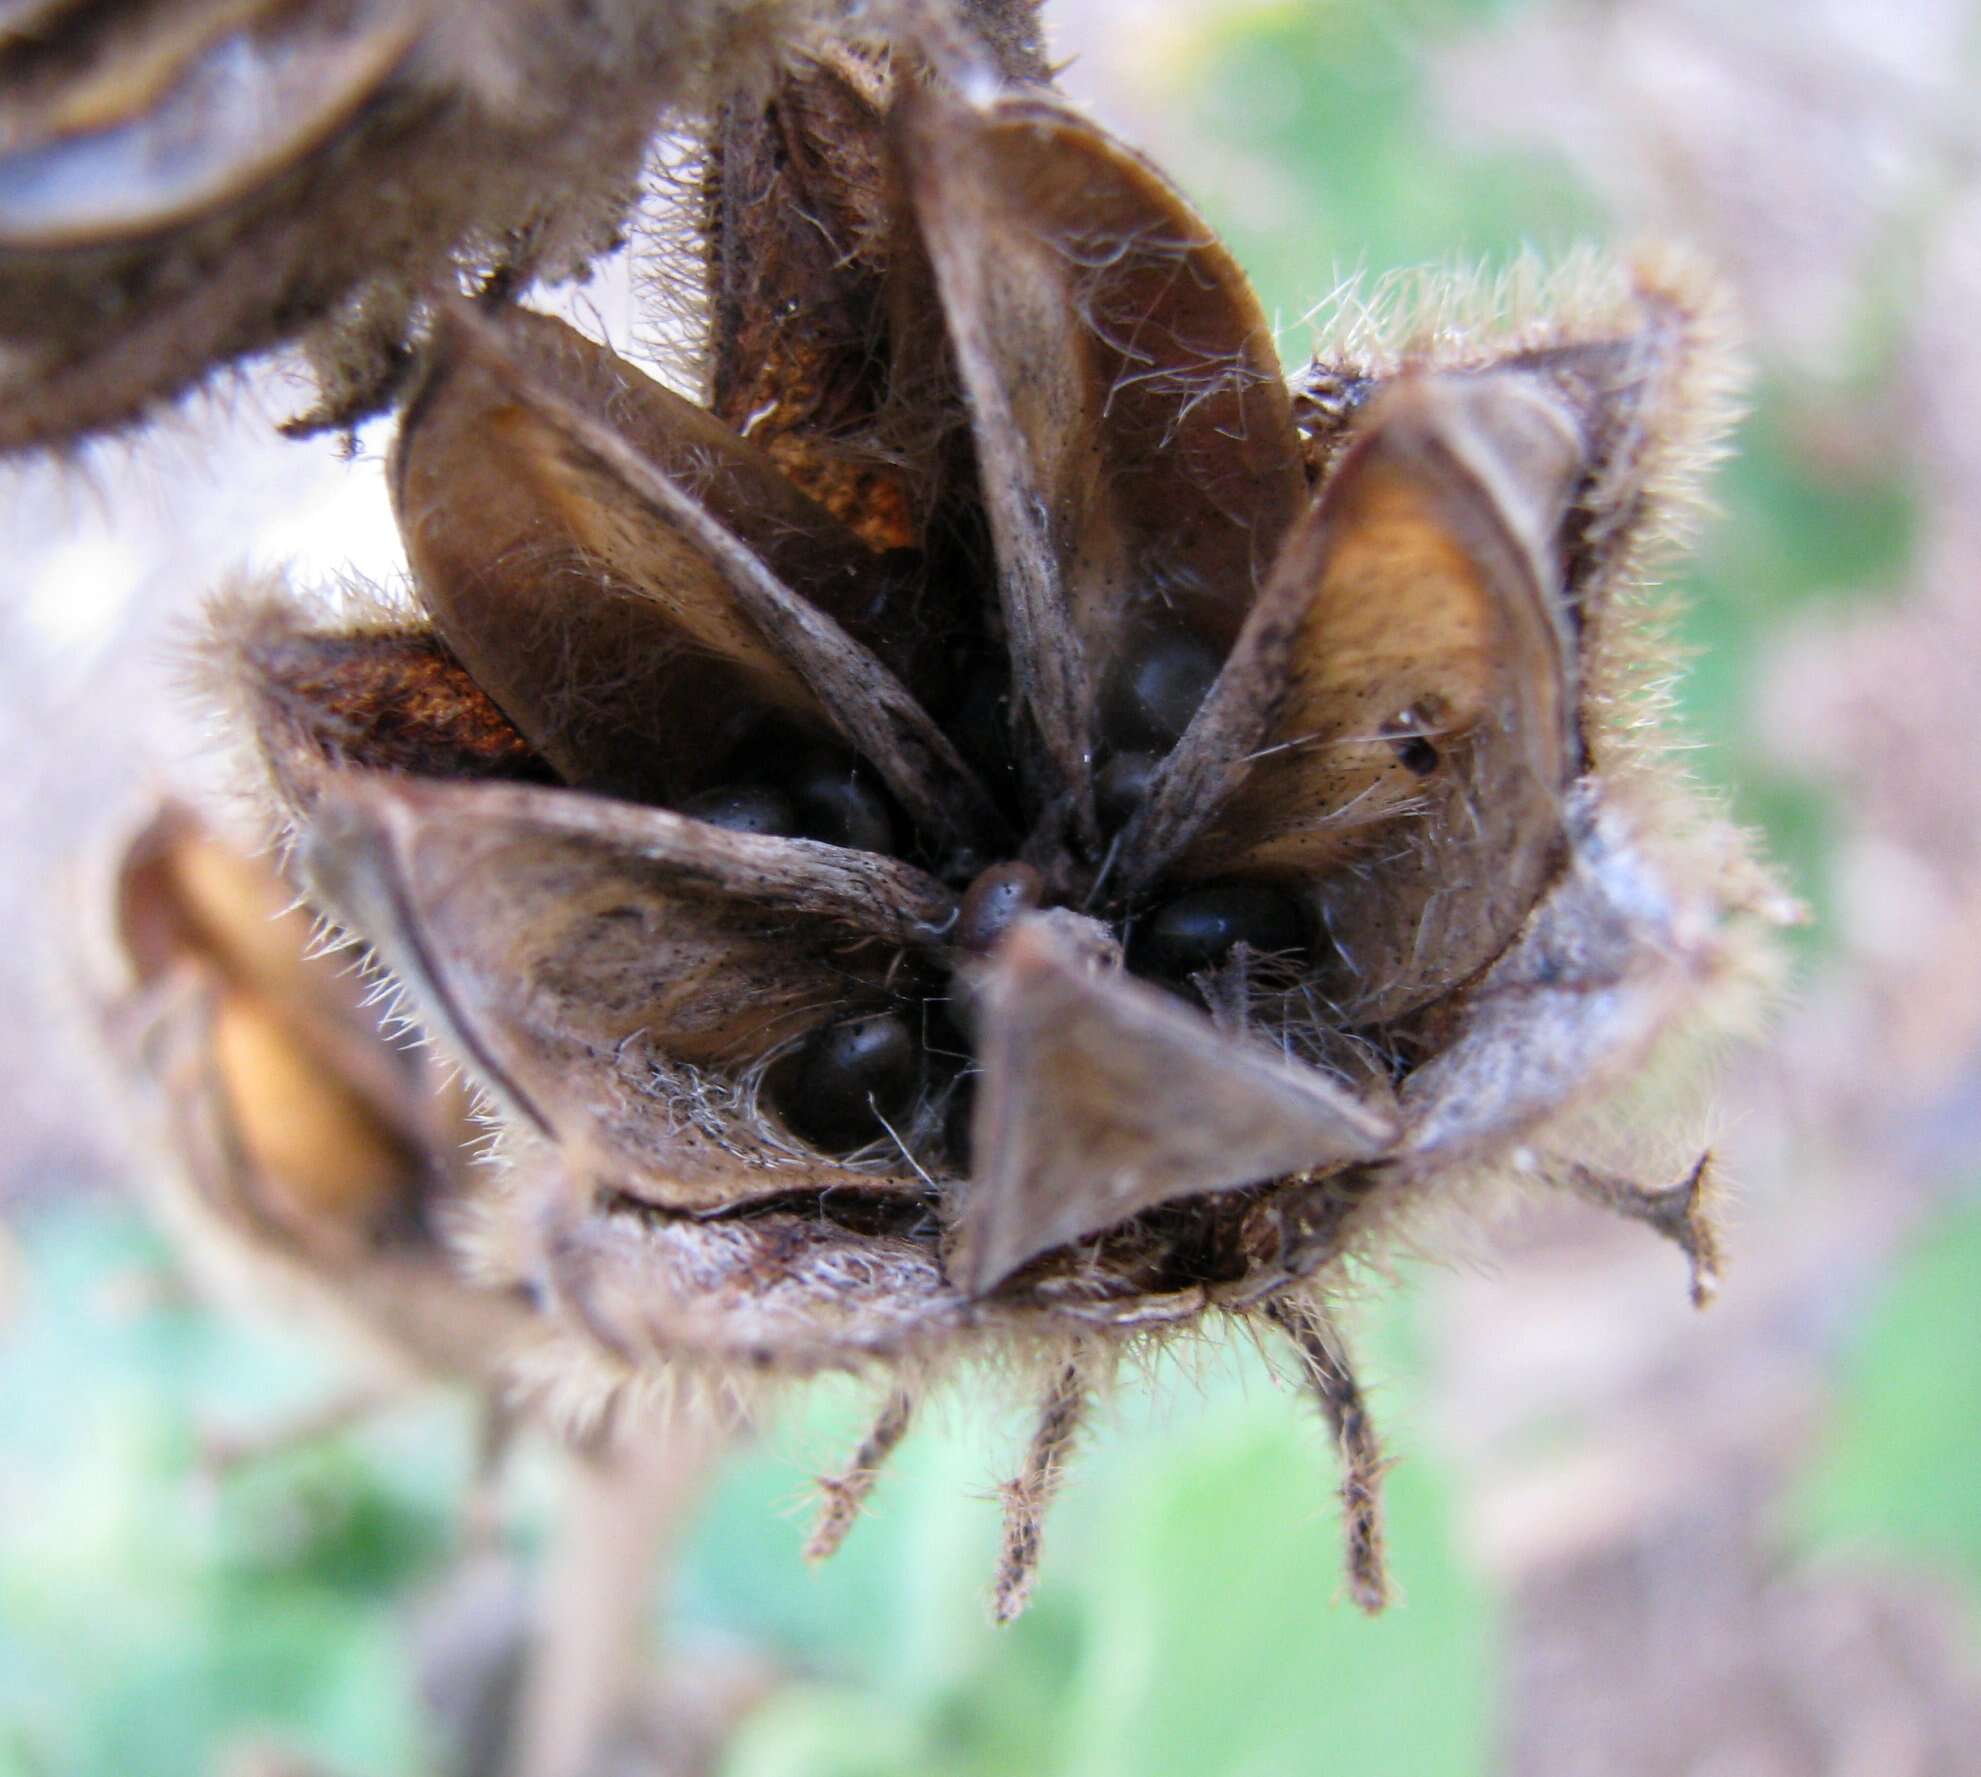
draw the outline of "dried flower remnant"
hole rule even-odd
[[[223,656],[320,900],[367,941],[511,1118],[513,1170],[486,1193],[472,1254],[485,1272],[542,1286],[571,1330],[559,1385],[581,1399],[659,1378],[884,1371],[886,1406],[848,1472],[827,1483],[815,1550],[837,1546],[926,1389],[957,1363],[1020,1356],[1043,1378],[1039,1428],[1007,1500],[998,1615],[1020,1609],[1084,1410],[1123,1355],[1216,1320],[1257,1315],[1285,1336],[1342,1450],[1353,1597],[1382,1604],[1378,1448],[1330,1305],[1347,1262],[1411,1216],[1510,1172],[1605,1194],[1668,1232],[1699,1225],[1581,1151],[1591,1111],[1731,983],[1771,899],[1737,843],[1665,781],[1646,733],[1644,578],[1727,420],[1722,328],[1709,291],[1669,266],[1456,298],[1341,336],[1289,382],[1240,269],[1154,169],[1036,83],[963,80],[848,50],[799,64],[766,101],[739,97],[711,129],[701,173],[711,328],[705,408],[553,320],[493,302],[446,311],[407,406],[391,471],[419,612],[326,629],[283,594],[234,598],[221,613]]]

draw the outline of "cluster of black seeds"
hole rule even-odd
[[[874,774],[849,751],[771,725],[747,742],[716,773],[717,782],[684,801],[680,811],[719,827],[753,834],[807,839],[928,864],[963,892],[955,926],[923,957],[903,959],[886,1004],[863,1004],[822,1026],[766,1076],[767,1097],[788,1129],[819,1151],[844,1156],[878,1142],[900,1142],[921,1105],[939,1106],[934,1137],[950,1166],[967,1166],[973,1069],[966,997],[947,965],[989,955],[1017,919],[1049,902],[1046,879],[1035,866],[1013,857],[991,861],[961,852],[932,858],[904,812]],[[1197,979],[1225,964],[1241,947],[1253,956],[1306,954],[1313,940],[1311,917],[1297,898],[1269,880],[1229,878],[1181,883],[1132,900],[1081,908],[1106,920],[1128,970],[1201,1007]],[[1154,628],[1125,652],[1101,694],[1102,753],[1094,781],[1103,836],[1116,834],[1142,804],[1160,762],[1186,730],[1223,664],[1219,651],[1198,635]],[[952,740],[1003,808],[1015,833],[1023,826],[1010,684],[998,665],[986,662],[960,675],[963,686],[948,727]]]

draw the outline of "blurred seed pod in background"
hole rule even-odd
[[[521,1285],[478,1286],[459,1273],[446,1225],[469,1190],[484,1129],[470,1117],[470,1088],[430,1051],[387,1040],[377,993],[347,951],[321,953],[321,926],[266,861],[248,857],[182,805],[166,804],[130,838],[114,870],[111,921],[118,979],[105,983],[101,1015],[118,1068],[116,1106],[133,1124],[136,1179],[192,1275],[245,1319],[309,1334],[354,1383],[292,1418],[207,1432],[208,1460],[228,1469],[332,1432],[423,1389],[461,1387],[477,1400],[484,1422],[480,1465],[464,1519],[465,1553],[428,1614],[419,1654],[447,1771],[539,1777],[591,1769],[602,1745],[638,1743],[670,1751],[653,1770],[702,1770],[734,1720],[774,1679],[767,1663],[737,1655],[706,1669],[651,1667],[644,1628],[666,1561],[737,1429],[720,1401],[666,1424],[593,1423],[566,1444],[553,1535],[534,1602],[509,1578],[496,1533],[498,1463],[518,1430],[559,1431],[514,1400],[514,1375],[553,1330]],[[675,1697],[658,1718],[650,1694],[688,1686],[697,1703]]]
[[[470,1182],[474,1140],[468,1088],[428,1050],[391,1045],[380,1032],[376,993],[344,955],[318,952],[319,925],[267,864],[244,856],[184,806],[167,804],[127,844],[114,875],[114,932],[123,979],[105,998],[103,1019],[131,1096],[151,1133],[142,1183],[197,1271],[238,1304],[286,1320],[316,1321],[347,1354],[369,1358],[379,1377],[399,1383],[468,1383],[498,1412],[504,1371],[539,1324],[524,1291],[473,1288],[445,1259],[445,1222]]]
[[[831,0],[390,0],[11,0],[0,12],[0,452],[62,443],[135,420],[239,359],[300,338],[311,357],[320,399],[300,428],[348,426],[386,405],[408,368],[425,304],[437,293],[574,277],[615,244],[639,189],[648,147],[676,109],[769,80],[779,60],[841,9]]]

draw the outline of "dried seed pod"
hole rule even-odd
[[[890,1371],[888,1404],[819,1534],[831,1546],[941,1367],[983,1349],[1043,1357],[1046,1406],[1009,1515],[1000,1615],[1028,1592],[1044,1504],[1114,1354],[1217,1313],[1261,1312],[1288,1337],[1344,1448],[1355,1597],[1381,1603],[1377,1447],[1325,1299],[1342,1263],[1422,1202],[1509,1166],[1595,1194],[1710,1254],[1692,1214],[1551,1143],[1710,1003],[1773,904],[1726,837],[1610,728],[1648,636],[1630,597],[1727,419],[1718,314],[1704,286],[1669,266],[1580,276],[1559,311],[1402,317],[1409,352],[1352,340],[1288,385],[1243,274],[1156,171],[1046,92],[848,51],[723,110],[705,161],[714,412],[700,414],[551,322],[461,310],[448,317],[403,426],[395,474],[428,634],[316,631],[281,601],[231,609],[219,647],[319,896],[397,971],[422,1014],[510,1111],[530,1153],[516,1187],[490,1195],[475,1243],[481,1265],[542,1287],[565,1314],[574,1387],[610,1393],[642,1376]],[[426,646],[468,679],[401,722],[365,705],[368,664]],[[807,813],[823,744],[847,806]]]

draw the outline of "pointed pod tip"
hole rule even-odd
[[[421,382],[429,386],[450,375],[471,371],[489,378],[510,397],[527,397],[547,411],[539,416],[554,423],[559,416],[559,404],[573,392],[565,383],[574,371],[568,362],[560,375],[560,350],[569,358],[573,341],[583,355],[608,351],[556,317],[514,305],[496,307],[459,294],[447,294],[436,300],[425,346]],[[412,431],[421,407],[417,392],[406,404],[403,430]]]
[[[467,361],[499,365],[506,359],[497,344],[492,319],[464,296],[450,292],[436,298],[421,349],[418,377],[420,386],[429,385]],[[418,412],[417,392],[407,404],[401,430],[411,431],[411,416]]]
[[[326,779],[298,833],[297,858],[299,872],[315,894],[335,907],[343,906],[356,884],[357,873],[391,849],[394,824],[387,783],[370,781],[347,773],[326,774]]]
[[[1035,1256],[1115,1228],[1159,1204],[1380,1156],[1398,1141],[1401,1129],[1394,1107],[1369,1100],[1249,1039],[1233,1037],[1160,990],[1105,967],[1079,940],[1096,923],[1059,909],[1018,920],[982,969],[978,1056],[983,1075],[972,1131],[972,1152],[981,1157],[953,1232],[946,1269],[958,1287],[975,1297],[994,1289]]]
[[[1011,923],[990,958],[990,978],[1008,990],[1026,992],[1055,980],[1082,982],[1098,971],[1116,969],[1123,959],[1119,939],[1105,923],[1063,908],[1051,908],[1023,915]]]
[[[425,960],[406,900],[405,875],[420,820],[417,786],[384,774],[330,772],[298,829],[295,853],[296,874],[309,899],[347,929],[367,935],[398,972],[404,973],[412,956]]]
[[[984,1237],[981,1225],[966,1223],[959,1227],[955,1243],[945,1258],[944,1269],[951,1283],[965,1299],[981,1300],[1023,1262],[1023,1257],[995,1251]]]

